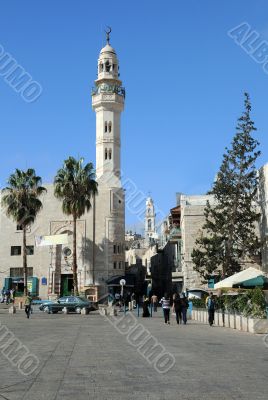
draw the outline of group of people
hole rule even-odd
[[[1,303],[5,303],[7,304],[14,303],[15,299],[15,290],[13,289],[7,289],[3,288],[1,291]],[[32,298],[30,293],[29,291],[27,297],[26,295],[25,303],[24,308],[25,306],[25,312],[28,319],[29,319],[30,315],[32,312],[32,305],[31,307],[32,302]]]
[[[176,320],[177,324],[187,324],[187,310],[189,306],[188,300],[185,294],[180,295],[176,293],[171,298],[166,292],[159,302],[157,295],[153,294],[150,300],[148,297],[144,299],[143,306],[143,317],[150,317],[150,313],[149,308],[151,303],[153,311],[157,312],[158,307],[159,303],[161,304],[163,311],[164,318],[165,324],[170,324],[170,309],[176,316]]]
[[[113,298],[113,305],[119,306],[120,309],[125,306],[128,306],[131,301],[135,308],[136,304],[136,297],[134,293],[127,292],[122,294],[118,292],[116,292],[112,298]]]
[[[170,324],[170,312],[174,313],[176,317],[177,324],[187,324],[187,311],[189,307],[189,302],[187,297],[184,292],[180,295],[176,293],[171,297],[166,293],[159,301],[157,295],[153,294],[150,300],[148,297],[144,299],[143,304],[143,317],[150,317],[151,315],[149,309],[150,305],[154,312],[157,312],[158,305],[161,304],[163,310],[164,320],[165,324]],[[208,312],[208,317],[209,325],[212,326],[214,322],[214,317],[216,306],[216,302],[212,291],[206,300],[206,305]]]
[[[4,303],[9,304],[14,302],[15,292],[15,290],[13,289],[7,289],[3,288],[1,292],[1,303]]]

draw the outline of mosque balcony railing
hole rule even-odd
[[[110,85],[107,84],[103,85],[92,87],[91,95],[93,96],[99,94],[116,94],[125,98],[126,93],[124,87],[115,85]]]

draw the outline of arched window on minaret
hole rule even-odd
[[[109,158],[111,161],[112,157],[112,150],[110,148],[109,153]]]
[[[106,72],[110,72],[111,68],[111,66],[108,60],[105,62],[105,70]]]
[[[106,147],[105,152],[105,160],[107,160],[108,156],[108,152]]]
[[[108,130],[110,134],[112,131],[112,122],[110,121],[108,125]]]
[[[103,72],[103,65],[101,62],[99,65],[99,71],[100,73]]]
[[[151,231],[152,227],[152,222],[150,218],[148,221],[148,231]]]
[[[108,131],[108,125],[107,121],[105,121],[104,130],[105,133],[109,132]]]

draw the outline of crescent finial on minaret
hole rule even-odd
[[[108,30],[109,31],[105,30],[106,35],[106,39],[108,46],[110,43],[110,34],[112,30],[111,27],[107,26]]]

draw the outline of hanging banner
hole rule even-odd
[[[60,235],[55,235],[39,236],[35,236],[35,241],[36,247],[47,246],[51,246],[61,244],[67,244],[69,243],[68,234],[58,234]]]

